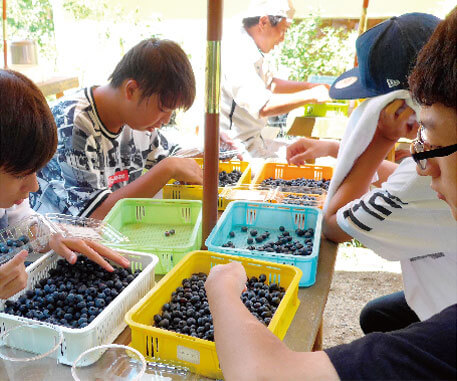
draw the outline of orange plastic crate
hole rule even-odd
[[[279,163],[265,163],[252,182],[252,187],[259,186],[266,178],[271,178],[289,180],[300,178],[319,180],[323,179],[328,180],[332,178],[333,174],[333,168],[326,166],[309,165],[301,166],[291,166],[287,164]]]

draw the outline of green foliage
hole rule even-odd
[[[353,66],[355,51],[355,40],[357,36],[357,31],[348,31],[342,28],[323,27],[321,18],[309,16],[311,17],[301,20],[295,21],[290,27],[281,48],[274,52],[274,60],[278,66],[281,65],[286,67],[290,73],[289,79],[294,80],[306,81],[309,75],[324,75],[337,76]]]
[[[124,53],[124,46],[132,44],[132,42],[126,40],[124,32],[119,30],[119,25],[126,22],[128,19],[130,29],[128,35],[130,36],[135,35],[135,43],[145,38],[157,37],[159,36],[151,31],[155,23],[159,21],[158,19],[148,20],[138,7],[134,8],[133,10],[129,10],[120,3],[110,0],[99,0],[95,1],[79,0],[64,0],[63,4],[63,8],[73,16],[75,20],[89,20],[99,22],[104,22],[106,29],[104,33],[104,38],[109,39],[114,38],[118,40],[122,56]]]
[[[10,41],[17,39],[33,39],[37,42],[41,56],[46,58],[49,61],[54,62],[56,57],[54,34],[54,24],[53,20],[52,7],[49,0],[16,0],[14,1],[7,1],[7,40]]]

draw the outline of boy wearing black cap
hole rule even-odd
[[[426,320],[390,333],[372,333],[354,342],[317,352],[299,353],[289,349],[247,310],[240,298],[246,282],[246,274],[242,265],[236,261],[225,265],[219,265],[212,268],[205,285],[215,329],[215,341],[221,368],[226,380],[338,380],[381,380],[456,379],[457,304],[453,304]],[[448,63],[435,68],[433,84],[438,86],[431,90],[420,76],[433,49],[425,50],[421,60],[423,65],[414,80],[415,96],[424,103],[431,102],[425,115],[429,118],[427,122],[440,120],[431,108],[446,111],[446,117],[435,126],[440,130],[429,135],[439,140],[447,126],[447,137],[454,140],[441,143],[447,144],[456,142],[455,122],[457,118],[454,97],[450,101],[441,95],[455,91],[456,78],[452,68],[457,66],[457,51],[454,37],[448,32],[457,30],[456,9],[440,26],[434,46],[438,46],[451,55],[439,61]],[[416,142],[415,154],[418,161],[427,159],[428,173],[433,176],[432,185],[439,182],[442,193],[451,194],[455,189],[455,153],[448,152],[442,161],[435,162],[437,155],[442,155],[441,151],[431,150],[430,142],[422,141],[420,145]],[[454,212],[456,204],[450,199],[449,205]],[[438,167],[442,172],[443,180],[435,172]],[[443,79],[441,73],[447,73]],[[424,235],[430,233],[425,230]]]
[[[386,259],[400,261],[403,275],[404,290],[372,301],[363,309],[360,318],[361,329],[365,332],[386,332],[403,328],[414,322],[426,319],[448,306],[457,302],[457,268],[455,264],[457,256],[457,224],[448,213],[447,206],[429,188],[428,180],[416,175],[414,160],[407,158],[398,166],[383,160],[401,136],[414,138],[418,127],[416,116],[417,107],[412,101],[408,88],[407,78],[414,64],[417,54],[433,32],[439,20],[431,15],[413,13],[393,18],[374,27],[359,37],[356,44],[359,66],[340,76],[331,87],[331,97],[343,99],[370,98],[357,108],[351,117],[338,154],[338,160],[325,208],[324,235],[338,243],[354,238]],[[369,191],[373,179],[382,187]]]

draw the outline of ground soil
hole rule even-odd
[[[343,248],[338,255],[332,284],[324,314],[324,324],[323,345],[325,349],[339,344],[348,343],[363,336],[359,323],[359,314],[364,305],[369,301],[377,297],[402,290],[402,279],[399,264],[385,261],[369,250],[365,250]]]

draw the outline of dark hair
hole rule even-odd
[[[244,28],[247,29],[258,24],[260,20],[260,16],[256,16],[258,17],[252,17],[244,18],[242,21]],[[268,17],[271,25],[274,27],[279,24],[284,17],[282,16],[273,16],[269,15]]]
[[[420,103],[424,105],[429,106],[435,103],[440,103],[446,106],[457,110],[457,6],[449,14],[438,26],[427,43],[419,53],[415,67],[409,78],[409,82],[410,90],[414,98]]]
[[[117,65],[110,77],[110,85],[115,88],[120,87],[125,80],[132,79],[137,81],[142,92],[141,100],[149,97],[158,93],[160,105],[171,109],[180,108],[189,109],[194,102],[196,90],[195,79],[191,65],[185,53],[178,44],[169,40],[162,40],[151,38],[142,41],[128,51]]]
[[[16,175],[26,175],[36,172],[51,160],[57,148],[57,128],[52,114],[42,93],[33,82],[20,73],[10,70],[0,70],[0,168],[8,173]]]

